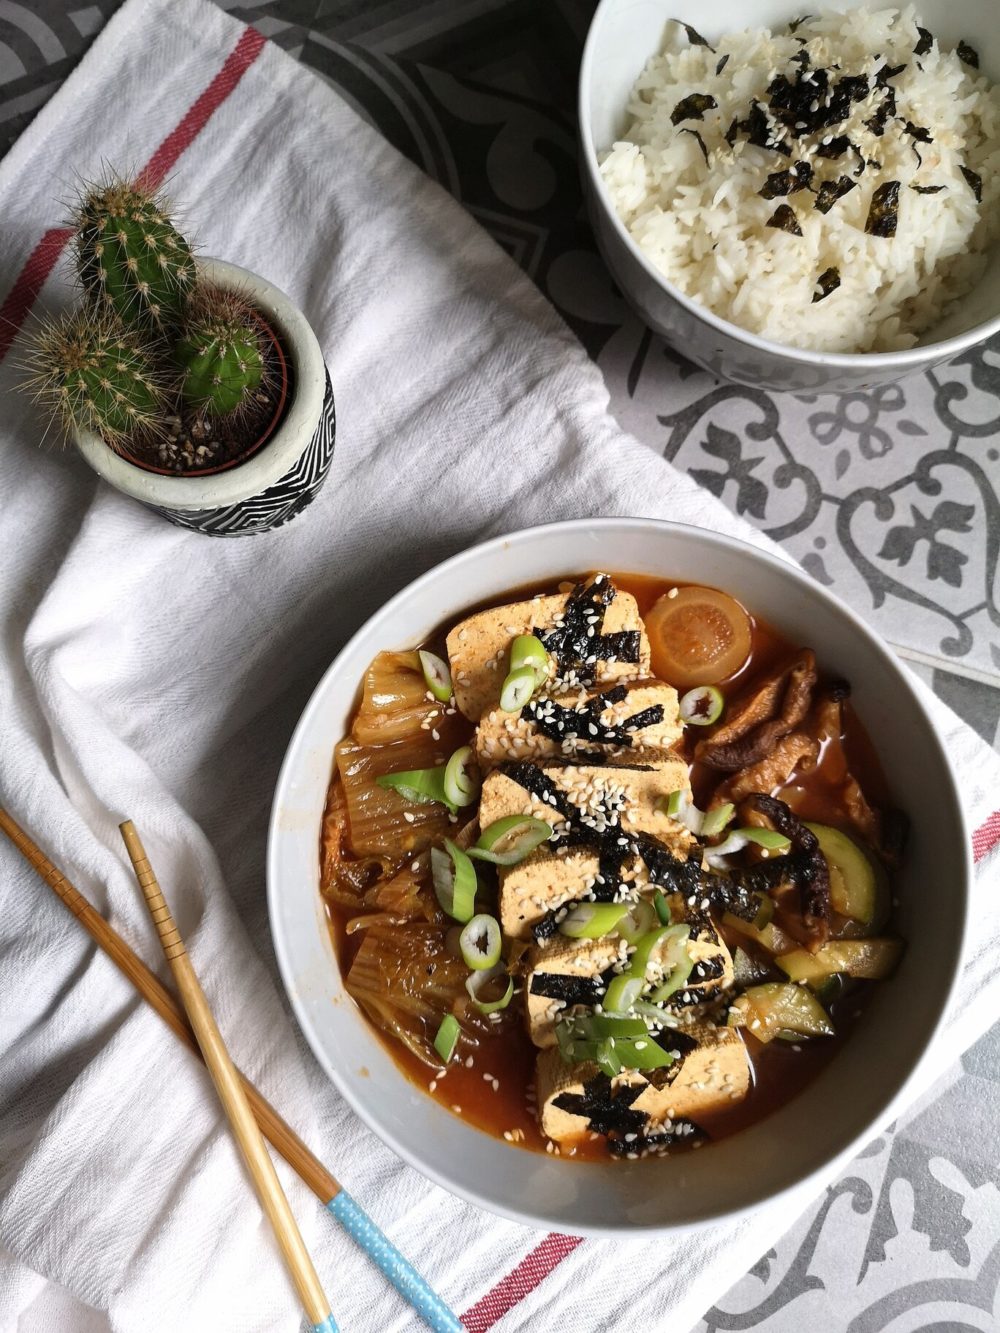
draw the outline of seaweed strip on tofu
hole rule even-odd
[[[875,189],[873,193],[865,229],[868,234],[882,238],[895,237],[897,227],[900,181],[889,181]]]
[[[680,26],[684,29],[689,41],[692,45],[704,47],[714,53],[714,49],[706,39],[691,26],[681,21],[674,20],[680,22]]]
[[[944,191],[947,187],[943,185],[922,186],[918,185],[911,185],[909,188],[915,192],[921,194],[935,194]]]
[[[809,186],[813,177],[813,168],[807,162],[797,162],[791,168],[770,174],[762,187],[758,192],[761,197],[770,200],[776,197],[790,195]]]
[[[815,209],[823,214],[828,213],[837,202],[857,187],[856,182],[845,176],[841,175],[836,181],[826,181],[822,183],[816,195],[814,203]]]
[[[794,211],[788,204],[781,204],[765,225],[785,232],[791,235],[802,236],[802,231]]]
[[[707,165],[709,158],[708,149],[699,131],[682,126],[679,132],[683,133],[687,133],[693,136],[697,141],[703,155],[704,159]]]
[[[671,123],[676,126],[685,120],[703,120],[705,111],[716,108],[718,104],[715,98],[708,94],[698,93],[692,93],[677,103],[671,114]]]
[[[812,304],[823,300],[841,285],[841,278],[839,268],[832,266],[826,270],[818,277],[817,282],[818,291],[812,295]]]
[[[972,190],[978,204],[982,202],[982,177],[977,173],[968,168],[963,165],[960,169],[965,179]]]
[[[962,62],[977,70],[981,67],[978,53],[967,41],[961,40],[956,47],[956,53]]]
[[[934,41],[933,34],[925,28],[917,26],[917,31],[919,40],[914,49],[914,55],[918,56],[926,54],[932,49]]]
[[[709,1136],[691,1120],[677,1119],[672,1122],[673,1129],[656,1132],[641,1132],[621,1137],[608,1137],[608,1152],[615,1157],[633,1157],[650,1153],[659,1154],[679,1143],[691,1144],[697,1141],[703,1141]]]
[[[530,994],[563,1002],[568,1005],[580,1005],[591,1006],[600,1002],[613,973],[603,976],[580,976],[571,974],[535,972],[531,978]]]

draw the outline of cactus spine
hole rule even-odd
[[[248,309],[230,295],[210,291],[200,294],[196,309],[188,319],[182,336],[175,347],[174,358],[181,373],[181,392],[185,401],[213,418],[223,417],[251,406],[251,395],[260,386],[264,373],[264,363],[256,323]]]
[[[47,323],[35,334],[33,364],[35,372],[32,383],[38,397],[47,402],[67,430],[89,430],[102,436],[109,446],[118,451],[138,437],[158,433],[164,410],[164,392],[147,353],[133,336],[106,320],[95,324],[91,313],[78,313],[60,321]]]
[[[116,179],[88,191],[81,201],[76,217],[78,271],[85,292],[93,305],[113,312],[123,324],[168,328],[179,320],[195,279],[195,266],[189,245],[169,220],[160,201],[139,184]]]

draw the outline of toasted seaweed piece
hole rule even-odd
[[[965,179],[972,190],[977,202],[982,203],[982,177],[977,173],[962,165],[960,169]]]
[[[810,164],[800,160],[789,169],[770,174],[762,187],[758,192],[761,197],[770,200],[780,196],[787,196],[808,187],[812,181],[813,169]]]
[[[910,185],[910,189],[917,193],[929,195],[939,193],[947,188],[943,185],[921,186],[917,185]]]
[[[805,49],[802,49],[789,58],[791,63],[796,63],[800,64],[803,70],[808,69],[811,64],[811,58],[809,54]]]
[[[715,108],[719,105],[715,98],[708,94],[698,93],[693,93],[678,102],[671,113],[671,124],[676,125],[685,120],[703,120],[705,111]]]
[[[784,140],[773,140],[766,113],[760,103],[755,100],[752,103],[750,112],[746,119],[736,122],[736,130],[745,133],[749,142],[755,146],[779,152],[786,156],[791,156],[791,148]]]
[[[931,50],[934,42],[934,38],[931,32],[925,28],[917,26],[917,31],[919,38],[918,44],[914,47],[914,55],[919,56],[925,54]]]
[[[783,74],[778,74],[768,87],[769,106],[773,114],[797,136],[816,132],[839,123],[847,118],[854,103],[865,99],[872,90],[866,75],[848,75],[831,84],[827,70],[815,69],[806,82],[805,71],[799,70],[793,83]]]
[[[721,57],[716,66],[715,72],[717,76],[720,75],[723,70],[730,59],[730,54],[726,53]]]
[[[814,292],[811,303],[816,303],[826,298],[841,285],[841,278],[839,268],[834,266],[824,271],[817,279],[818,292]]]
[[[977,70],[981,67],[978,52],[968,43],[963,40],[956,46],[956,53],[962,62]]]
[[[787,204],[782,204],[776,210],[766,224],[769,227],[781,230],[791,235],[802,236],[802,232],[794,210]]]
[[[884,238],[890,238],[896,235],[898,215],[898,205],[900,186],[900,181],[889,181],[875,189],[873,194],[865,229],[868,234]]]
[[[876,137],[883,137],[889,118],[895,116],[897,111],[895,95],[895,91],[890,85],[883,89],[885,95],[874,115],[864,122],[867,127]]]
[[[854,147],[847,135],[834,136],[828,144],[820,144],[817,149],[817,156],[827,159],[835,160],[842,157]]]
[[[709,160],[708,150],[703,138],[699,131],[683,127],[678,132],[692,134],[697,141],[707,164]]]
[[[581,1005],[592,1006],[600,1002],[610,978],[564,974],[535,972],[531,979],[531,994],[564,1002],[569,1005]]]
[[[788,33],[793,36],[802,24],[806,22],[814,16],[808,14],[803,14],[790,22],[788,26]]]
[[[931,143],[934,141],[932,136],[927,128],[916,125],[909,121],[905,121],[904,126],[904,131],[917,141],[925,143]]]
[[[898,66],[883,65],[876,73],[875,77],[875,81],[878,86],[884,87],[893,79],[903,72],[907,67],[905,63]]]
[[[695,28],[681,21],[680,25],[684,28],[689,41],[693,45],[705,47],[714,53],[714,50],[704,37],[699,34]]]
[[[834,181],[826,181],[822,183],[817,193],[814,203],[815,209],[823,214],[827,214],[839,200],[856,188],[856,182],[845,176],[841,175]]]
[[[738,119],[734,118],[724,136],[727,143],[732,147],[735,145],[739,124]]]
[[[673,1121],[673,1129],[660,1132],[648,1132],[642,1131],[629,1138],[609,1136],[607,1142],[609,1154],[615,1158],[639,1156],[649,1152],[659,1155],[662,1151],[679,1144],[689,1145],[707,1140],[708,1134],[692,1121],[680,1118]]]

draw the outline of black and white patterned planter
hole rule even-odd
[[[80,454],[108,483],[178,526],[216,537],[247,536],[281,527],[307,507],[324,484],[334,453],[336,421],[333,391],[318,341],[303,314],[282,292],[256,275],[223,261],[205,260],[199,263],[205,277],[221,285],[235,287],[248,297],[282,336],[293,374],[293,392],[285,417],[272,438],[255,454],[237,466],[209,476],[161,475],[137,466],[112,452],[101,438],[89,433],[79,433],[75,441]]]

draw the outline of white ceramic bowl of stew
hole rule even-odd
[[[790,1191],[822,1183],[900,1110],[942,1020],[959,969],[971,874],[970,845],[953,772],[909,675],[882,643],[854,614],[792,564],[708,531],[644,519],[576,520],[523,531],[481,545],[440,564],[393,598],[355,634],[321,679],[295,730],[278,781],[269,834],[268,879],[270,919],[279,966],[296,1017],[319,1063],[357,1113],[398,1155],[435,1182],[473,1203],[533,1227],[579,1234],[657,1233],[740,1214]],[[596,570],[708,585],[725,590],[792,642],[813,648],[824,673],[851,681],[853,706],[874,742],[895,804],[911,817],[912,830],[903,867],[894,876],[894,927],[907,943],[896,975],[877,986],[853,1032],[814,1080],[778,1110],[699,1151],[631,1161],[580,1162],[525,1150],[463,1122],[404,1074],[344,988],[319,886],[320,830],[336,745],[349,729],[364,672],[378,651],[416,647],[469,608],[516,599],[516,591]]]

